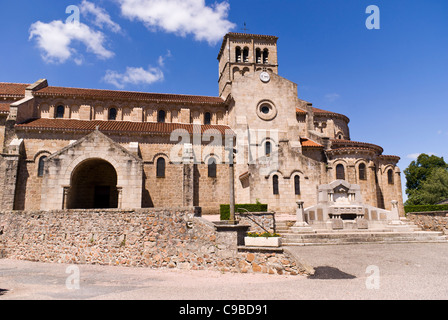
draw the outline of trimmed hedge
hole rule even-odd
[[[410,205],[404,207],[406,213],[421,212],[431,212],[444,211],[448,211],[448,205]]]
[[[246,210],[250,212],[267,212],[268,210],[268,205],[266,204],[235,204],[235,213],[241,212],[242,213],[246,212]],[[230,219],[230,205],[226,204],[222,204],[221,206],[220,204],[220,211],[221,221],[228,220]],[[245,210],[237,210],[240,208]]]

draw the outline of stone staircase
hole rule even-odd
[[[373,243],[420,243],[424,242],[439,243],[448,243],[448,237],[442,232],[424,231],[407,219],[402,218],[403,225],[393,226],[388,226],[381,229],[359,230],[355,229],[347,230],[316,230],[313,232],[303,233],[299,233],[292,228],[295,224],[295,220],[280,219],[276,221],[276,232],[282,236],[282,246],[299,246],[322,245],[362,244]]]

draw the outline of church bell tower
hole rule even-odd
[[[238,33],[229,33],[224,36],[222,45],[218,56],[219,66],[219,96],[225,100],[231,92],[232,82],[248,74],[258,71],[265,71],[278,74],[277,45],[278,37],[273,36]]]

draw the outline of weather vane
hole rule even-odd
[[[240,30],[244,31],[245,34],[248,30],[249,31],[249,29],[247,29],[247,27],[246,22],[244,22],[244,27]]]

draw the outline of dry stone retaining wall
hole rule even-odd
[[[238,246],[238,232],[219,232],[213,224],[201,218],[195,217],[193,208],[179,208],[177,209],[143,209],[123,211],[113,210],[75,210],[43,211],[14,211],[0,212],[0,257],[13,259],[57,263],[114,265],[159,268],[174,268],[196,270],[217,270],[225,272],[245,272],[295,275],[307,272],[294,257],[283,251],[258,251],[242,250]]]
[[[407,212],[406,217],[424,230],[433,231],[441,231],[448,235],[448,211],[442,211],[438,212],[430,212],[408,213]]]

